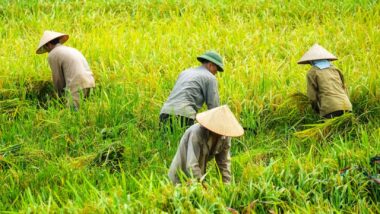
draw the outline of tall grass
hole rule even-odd
[[[7,212],[44,213],[55,212],[79,213],[192,212],[227,212],[228,207],[241,212],[269,212],[312,213],[351,212],[380,213],[380,188],[354,167],[359,166],[370,172],[369,157],[380,153],[378,69],[380,58],[380,5],[377,0],[343,1],[294,0],[286,1],[124,1],[114,0],[106,1],[0,0],[0,166],[0,210]],[[233,182],[229,185],[223,185],[214,163],[210,164],[206,187],[195,183],[173,187],[165,176],[183,130],[177,130],[170,136],[159,131],[158,116],[160,108],[170,92],[180,71],[192,66],[197,66],[196,56],[209,49],[217,50],[225,58],[226,72],[218,74],[221,102],[229,105],[247,130],[245,136],[233,140],[232,151]],[[45,28],[70,34],[67,44],[80,50],[87,58],[96,78],[97,88],[79,112],[74,112],[53,98],[45,100],[42,107],[32,86],[38,82],[50,81],[51,75],[45,55],[35,55],[35,49]],[[306,92],[305,76],[308,66],[300,66],[295,63],[307,49],[316,41],[338,56],[339,60],[333,63],[344,72],[354,110],[350,126],[338,126],[344,119],[332,124],[316,124],[320,118],[301,100],[293,100],[292,95]],[[101,157],[115,145],[121,145],[125,148],[109,166]],[[326,126],[330,132],[328,136],[316,137]],[[338,171],[346,167],[353,167],[343,177]],[[308,124],[315,124],[309,130]]]

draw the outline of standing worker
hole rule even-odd
[[[180,182],[181,175],[195,178],[199,181],[203,181],[206,174],[207,162],[215,158],[221,176],[224,183],[229,183],[231,179],[230,158],[231,137],[237,137],[243,135],[244,131],[238,121],[230,110],[227,105],[225,105],[197,114],[196,119],[200,124],[195,124],[188,128],[182,137],[177,151],[170,167],[169,174],[170,180],[175,184],[181,183]]]
[[[71,94],[74,107],[77,111],[79,107],[81,94],[83,94],[83,98],[87,98],[89,96],[91,88],[95,88],[95,81],[93,75],[85,58],[77,49],[61,45],[68,40],[69,35],[51,31],[45,31],[41,39],[36,52],[38,54],[42,54],[48,51],[48,60],[52,73],[53,84],[60,97],[65,94],[65,89],[67,89]],[[72,106],[71,102],[67,103]]]
[[[174,121],[179,121],[181,127],[188,127],[194,124],[195,115],[205,102],[207,104],[208,110],[219,106],[219,97],[217,80],[215,76],[218,71],[223,72],[224,69],[222,57],[217,53],[213,51],[208,51],[196,59],[203,64],[199,67],[187,69],[180,74],[169,97],[162,107],[160,114],[160,123],[163,124],[169,123],[172,130]]]
[[[329,61],[338,60],[335,56],[322,47],[316,44],[306,52],[298,62],[298,64],[310,64],[312,67],[307,74],[307,95],[311,102],[313,109],[323,117],[326,118],[332,118],[343,115],[346,112],[352,112],[352,105],[348,97],[347,89],[346,89],[343,75],[340,70],[333,66]]]

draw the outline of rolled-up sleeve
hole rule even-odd
[[[226,146],[224,148],[219,154],[215,155],[215,159],[218,166],[220,172],[222,176],[222,179],[224,183],[229,183],[231,180],[231,172],[230,165],[231,159],[230,154],[231,138],[229,138],[228,137]]]
[[[208,86],[206,89],[206,101],[205,99],[208,109],[211,109],[219,106],[219,101],[218,86],[217,81],[214,77],[212,80],[211,78],[208,84]]]

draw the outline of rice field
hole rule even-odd
[[[181,0],[94,1],[76,0],[59,1],[47,0],[0,0],[0,212],[9,213],[380,213],[380,186],[362,173],[380,174],[379,170],[369,165],[369,158],[380,154],[380,80],[379,76],[380,46],[380,3],[376,0],[308,0],[269,1],[259,0],[235,1],[225,0],[189,1]],[[186,68],[197,66],[196,57],[207,50],[217,50],[225,59],[225,72],[217,74],[221,103],[227,104],[247,129],[245,136],[232,140],[232,184],[223,185],[213,162],[209,166],[206,185],[190,183],[175,187],[168,181],[167,172],[184,129],[176,129],[172,135],[159,132],[159,111],[169,94],[179,73]],[[88,101],[82,104],[80,111],[76,112],[66,108],[64,103],[56,99],[51,83],[51,71],[47,61],[47,54],[36,56],[35,51],[44,30],[52,30],[69,34],[70,38],[65,45],[77,48],[86,57],[95,76],[97,87]],[[334,63],[344,74],[354,112],[333,120],[323,122],[315,115],[305,99],[307,66],[297,65],[297,61],[316,41],[340,59]]]

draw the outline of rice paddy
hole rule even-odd
[[[0,212],[9,213],[246,213],[380,213],[380,185],[367,177],[380,175],[379,169],[370,165],[370,158],[380,154],[380,90],[379,66],[380,56],[380,3],[376,0],[319,1],[315,0],[263,1],[259,0],[237,1],[184,1],[74,0],[65,1],[17,0],[12,1],[0,0],[0,181]],[[232,140],[232,183],[224,186],[213,162],[209,166],[206,185],[192,182],[175,187],[171,184],[166,174],[184,129],[177,128],[172,134],[160,133],[158,119],[160,110],[181,71],[199,65],[195,58],[206,50],[217,50],[225,59],[225,72],[217,74],[221,103],[228,105],[246,129],[245,136]],[[71,35],[66,45],[77,48],[86,57],[95,76],[97,86],[92,95],[77,112],[66,107],[64,102],[56,98],[51,82],[51,72],[46,55],[35,55],[35,49],[44,30],[53,30]],[[305,98],[307,65],[301,66],[296,63],[305,51],[317,42],[340,58],[333,64],[343,71],[354,111],[334,120],[324,121],[314,113]]]

